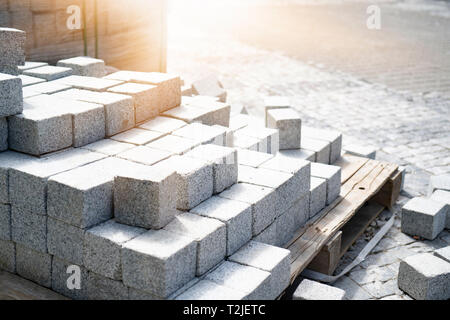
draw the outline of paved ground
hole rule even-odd
[[[445,231],[434,241],[416,241],[400,232],[400,208],[411,197],[425,194],[430,175],[450,172],[450,100],[448,96],[450,88],[450,2],[426,0],[406,1],[370,1],[379,4],[382,9],[382,29],[373,37],[365,27],[366,5],[362,0],[327,1],[299,0],[274,1],[266,0],[258,2],[254,0],[232,1],[225,7],[215,5],[199,10],[192,1],[183,0],[184,6],[172,6],[169,18],[169,72],[181,73],[187,81],[215,72],[228,90],[230,102],[246,104],[253,115],[260,116],[263,97],[269,95],[290,95],[306,123],[318,127],[338,129],[344,133],[344,145],[354,143],[373,146],[378,149],[377,158],[407,166],[407,172],[404,191],[393,212],[398,215],[395,226],[366,260],[334,285],[346,290],[348,299],[409,299],[397,288],[396,281],[399,259],[418,252],[430,251],[450,244],[450,232]],[[375,232],[393,214],[386,211],[358,241],[345,256],[339,269],[354,258]],[[354,24],[361,19],[365,22],[363,27]],[[305,28],[315,23],[319,26],[309,29]]]

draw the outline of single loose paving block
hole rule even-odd
[[[243,300],[246,298],[246,294],[243,292],[229,288],[208,280],[202,280],[181,294],[176,297],[175,300]]]
[[[327,183],[326,179],[317,178],[315,177],[311,177],[310,200],[310,218],[314,217],[318,213],[326,206],[327,198]]]
[[[138,167],[146,169],[147,167],[126,160],[114,158],[107,158],[52,176],[48,181],[47,212],[49,216],[74,226],[84,229],[96,225],[112,218],[113,216],[113,191],[114,177],[122,171],[132,167]]]
[[[19,77],[22,81],[22,87],[25,87],[34,85],[46,82],[46,80],[39,78],[37,78],[29,76],[24,75],[20,75]]]
[[[410,200],[402,209],[401,230],[405,233],[415,236],[419,236],[429,240],[434,240],[445,227],[448,206],[444,203],[421,197],[417,197]]]
[[[93,103],[103,105],[105,109],[106,136],[110,137],[121,132],[128,130],[134,127],[135,121],[134,103],[132,97],[126,95],[106,92],[97,92],[85,90],[73,89],[63,91],[53,95],[62,98],[69,99]]]
[[[226,255],[230,256],[240,248],[252,238],[252,212],[250,204],[214,196],[189,211],[189,212],[202,216],[219,220],[226,224],[227,238],[227,251]]]
[[[73,72],[71,68],[62,67],[50,66],[43,66],[41,67],[40,67],[23,71],[22,74],[38,78],[40,78],[44,79],[48,81],[51,81],[65,77],[71,76]]]
[[[17,274],[24,278],[32,281],[42,286],[49,288],[51,287],[51,276],[52,256],[46,253],[39,252],[22,245],[16,243],[16,268]]]
[[[442,202],[447,204],[448,206],[446,218],[446,224],[445,228],[448,229],[450,229],[450,191],[441,190],[437,190],[435,191],[434,191],[430,198],[431,199],[438,202]]]
[[[214,194],[220,193],[227,188],[237,183],[238,177],[238,169],[237,152],[235,149],[226,147],[209,144],[210,145],[201,145],[186,154],[187,157],[198,158],[213,164],[214,186]]]
[[[269,96],[264,99],[265,119],[265,124],[267,127],[267,111],[273,109],[290,108],[291,104],[289,98],[284,96]]]
[[[61,78],[50,82],[54,83],[68,86],[73,88],[93,91],[104,92],[110,88],[115,87],[123,83],[123,81],[111,80],[104,79],[100,78],[76,75],[72,75],[67,77]]]
[[[47,216],[37,214],[30,209],[13,205],[11,208],[11,219],[12,241],[23,245],[43,253],[47,253]]]
[[[341,182],[341,168],[336,166],[328,165],[317,163],[311,163],[311,176],[319,178],[326,179],[327,181],[327,205],[331,204],[340,194]]]
[[[204,274],[223,260],[226,255],[226,225],[216,219],[212,219],[189,213],[183,213],[177,215],[174,220],[167,225],[164,229],[171,232],[180,234],[192,239],[197,243],[197,250],[196,275],[200,276]]]
[[[18,166],[20,166],[23,161],[35,161],[35,158],[24,154],[11,151],[8,151],[0,153],[0,203],[6,204],[10,204],[9,189],[9,173],[11,168]]]
[[[307,137],[303,137],[302,140],[302,148],[310,151],[315,152],[316,156],[315,161],[316,162],[324,164],[330,164],[330,156],[331,146],[330,142],[323,140],[312,138]]]
[[[206,275],[205,279],[226,287],[243,292],[246,296],[245,300],[267,300],[271,299],[270,292],[271,285],[270,281],[271,275],[269,272],[249,266],[245,266],[237,263],[226,261],[213,271]]]
[[[6,151],[8,148],[8,125],[7,118],[5,117],[0,117],[0,152]]]
[[[176,183],[177,197],[177,209],[185,211],[190,210],[202,202],[208,199],[212,196],[214,183],[213,174],[213,165],[201,159],[189,158],[184,155],[182,156],[174,156],[153,166],[158,170],[175,169],[177,179]]]
[[[293,300],[344,300],[345,291],[339,288],[306,279],[304,279],[299,285],[295,291],[293,295]]]
[[[17,66],[18,65],[25,65],[25,51],[26,33],[21,30],[9,28],[0,28],[0,66],[11,65]]]
[[[145,145],[148,147],[154,149],[166,151],[170,152],[176,155],[182,155],[188,152],[198,146],[199,146],[200,142],[193,140],[185,138],[172,135],[168,135],[149,143]]]
[[[270,282],[270,297],[274,300],[289,286],[290,278],[290,251],[288,250],[265,244],[254,241],[251,241],[228,259],[229,261],[252,267],[269,272],[271,273]]]
[[[116,157],[142,164],[150,166],[169,158],[172,154],[171,152],[160,150],[154,149],[144,146],[138,146],[123,152],[116,155]]]
[[[127,242],[146,232],[145,229],[120,224],[112,220],[111,220],[85,231],[84,245],[83,264],[87,269],[105,277],[117,280],[122,280],[122,270],[121,247]]]
[[[145,121],[155,117],[159,114],[158,103],[159,98],[158,95],[157,87],[152,85],[148,85],[133,83],[125,83],[108,89],[108,92],[129,95],[133,97],[135,110],[135,122],[138,124]]]
[[[58,61],[57,66],[63,67],[67,67],[72,69],[74,75],[94,77],[101,77],[105,76],[106,71],[105,70],[105,62],[102,60],[83,56],[75,57]]]
[[[15,115],[21,113],[23,109],[23,104],[22,83],[20,78],[18,77],[0,73],[0,117],[5,117]]]
[[[192,83],[192,90],[194,95],[210,96],[218,98],[221,102],[225,102],[227,97],[227,92],[223,88],[215,75],[211,75],[204,78],[196,81]]]
[[[120,171],[116,176],[114,180],[114,214],[117,222],[149,229],[160,229],[167,225],[175,216],[177,207],[177,195],[175,191],[177,187],[177,180],[175,172],[175,168],[158,168],[143,166],[135,166]]]
[[[277,201],[277,196],[274,189],[260,186],[243,183],[239,183],[217,195],[222,198],[244,202],[250,204],[252,207],[252,232],[253,236],[256,236],[272,223],[275,219],[277,214],[276,209]]]
[[[340,158],[342,149],[342,135],[340,132],[332,130],[317,129],[312,127],[302,126],[302,136],[326,141],[330,143],[330,156],[329,163],[332,164]],[[303,147],[303,141],[302,144]]]
[[[140,124],[139,128],[153,131],[160,132],[165,134],[169,134],[178,129],[183,127],[187,125],[187,123],[181,120],[165,117],[159,116],[145,123],[141,125]]]
[[[182,287],[195,277],[196,265],[196,252],[197,244],[191,239],[181,235],[163,230],[151,230],[125,243],[122,249],[122,260],[123,280],[124,284],[130,287],[141,290],[162,298],[166,298],[174,292]]]
[[[267,161],[273,158],[274,156],[270,154],[255,151],[242,149],[238,149],[238,164],[240,165],[244,165],[256,168],[257,167],[258,167]]]
[[[226,140],[226,130],[221,129],[216,127],[209,126],[198,123],[192,123],[173,132],[172,135],[178,136],[186,138],[197,141],[203,144],[207,144],[212,143],[221,146],[225,146]]]
[[[136,145],[144,145],[156,140],[164,136],[164,134],[159,132],[146,130],[137,128],[133,128],[125,132],[112,136],[111,139],[116,141],[128,143]]]
[[[279,150],[292,149],[296,149],[300,148],[301,144],[301,119],[298,113],[293,109],[273,109],[267,111],[267,128],[279,129]]]
[[[398,278],[398,287],[416,300],[446,300],[450,298],[450,263],[429,253],[422,253],[405,258],[400,263]]]
[[[34,213],[45,215],[47,208],[47,188],[48,178],[59,173],[70,170],[83,165],[105,158],[105,155],[80,149],[73,149],[35,160],[22,162],[18,165],[9,169],[9,186],[10,200],[11,204],[33,209]],[[26,193],[26,197],[22,196]]]

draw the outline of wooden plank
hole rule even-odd
[[[10,273],[2,271],[0,271],[0,300],[68,300],[67,298],[56,293],[50,290],[40,286],[32,282]]]
[[[342,232],[341,246],[339,255],[339,259],[344,255],[353,244],[364,232],[367,228],[385,208],[384,206],[379,204],[376,202],[370,201],[359,210],[356,215],[351,218],[343,227],[341,230]]]
[[[341,167],[341,183],[343,184],[349,180],[354,174],[356,172],[365,164],[369,161],[369,160],[370,159],[361,157],[349,155],[344,155],[336,161],[333,165]]]
[[[341,257],[341,251],[342,231],[338,231],[332,239],[327,243],[326,243],[322,249],[307,267],[310,270],[329,275],[332,275],[338,264]]]
[[[374,200],[382,205],[387,207],[391,209],[396,202],[399,196],[401,191],[402,181],[403,177],[402,172],[396,171],[388,181],[378,193],[374,196]]]
[[[297,277],[338,230],[340,230],[364,203],[380,190],[392,174],[399,167],[396,165],[373,160],[369,160],[341,187],[341,199],[332,204],[323,216],[310,226],[306,230],[301,236],[290,242],[288,248],[291,252],[291,282]]]

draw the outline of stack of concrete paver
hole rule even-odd
[[[276,299],[289,284],[290,272],[289,251],[281,248],[301,226],[340,194],[340,168],[307,160],[301,147],[301,121],[292,109],[268,110],[268,127],[255,125],[256,119],[247,118],[247,123],[236,130],[228,104],[218,101],[221,97],[199,96],[181,97],[181,78],[167,74],[121,71],[99,78],[90,76],[102,76],[101,63],[83,57],[62,62],[56,67],[27,63],[29,76],[41,77],[45,82],[22,88],[22,78],[0,74],[0,117],[8,126],[1,130],[3,147],[0,157],[0,267],[74,299]],[[80,271],[80,287],[71,288],[67,282],[75,265]],[[247,138],[254,141],[254,148],[247,148],[241,142]],[[323,138],[332,154],[333,139]],[[31,87],[26,98],[22,98],[22,92]],[[69,68],[69,72],[53,68]]]

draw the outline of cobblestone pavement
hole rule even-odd
[[[241,103],[246,106],[251,114],[262,117],[262,99],[268,95],[287,95],[291,97],[305,124],[323,128],[332,128],[344,133],[344,147],[348,144],[372,145],[378,150],[377,157],[406,167],[405,186],[400,198],[392,213],[385,210],[381,215],[347,253],[342,260],[337,272],[353,259],[372,236],[393,214],[397,215],[394,226],[366,260],[333,285],[346,290],[348,299],[410,299],[397,288],[396,279],[400,259],[418,252],[430,251],[450,244],[450,232],[444,230],[435,241],[417,241],[400,232],[400,208],[411,197],[425,194],[430,175],[450,173],[450,101],[440,86],[436,86],[436,91],[427,89],[425,93],[417,92],[417,87],[407,91],[400,91],[388,85],[375,84],[361,78],[361,74],[337,71],[333,68],[324,67],[320,62],[310,63],[286,55],[276,51],[262,49],[237,41],[235,37],[224,31],[209,32],[208,21],[196,18],[196,24],[186,22],[193,17],[172,9],[169,22],[168,71],[179,73],[188,81],[213,73],[217,74],[228,90],[229,102],[235,105]],[[416,13],[430,14],[429,6],[415,8]],[[446,11],[440,11],[440,15],[445,17]],[[399,5],[406,2],[392,1]],[[327,1],[323,1],[323,6],[327,6]],[[349,4],[353,1],[342,1]]]

